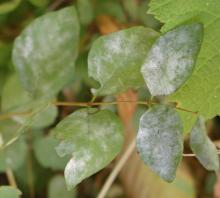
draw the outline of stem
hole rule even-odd
[[[125,164],[127,160],[128,160],[135,148],[136,143],[135,139],[133,140],[132,141],[127,148],[125,152],[113,170],[107,179],[102,188],[100,192],[97,197],[98,198],[104,198],[106,195],[112,184],[121,170]]]
[[[15,178],[13,173],[11,169],[9,168],[7,168],[6,173],[8,180],[8,181],[10,185],[11,186],[17,188],[17,186]]]
[[[2,120],[9,119],[14,116],[17,116],[22,115],[23,116],[32,114],[29,112],[15,112],[13,113],[9,113],[0,115],[0,122]]]
[[[193,153],[190,153],[186,154],[182,154],[183,157],[193,157],[197,156]],[[217,154],[220,155],[220,150],[217,150]]]

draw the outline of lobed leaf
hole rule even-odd
[[[143,85],[143,79],[140,72],[140,68],[142,64],[147,53],[158,34],[154,31],[148,28],[140,27],[134,27],[114,33],[98,38],[93,44],[89,54],[88,61],[88,70],[89,76],[97,80],[100,84],[100,89],[93,89],[92,91],[94,95],[109,95],[114,94],[125,91],[130,88],[137,88]]]
[[[57,148],[57,152],[61,157],[67,155],[71,154],[72,156],[65,169],[65,179],[67,184],[68,190],[74,187],[84,179],[88,177],[97,172],[106,166],[120,151],[123,141],[123,130],[121,122],[115,114],[108,110],[103,110],[99,111],[94,108],[85,108],[77,111],[67,117],[58,124],[54,130],[54,134],[58,139],[62,140],[60,144]]]
[[[142,115],[140,122],[139,130],[137,136],[137,149],[143,161],[147,165],[156,173],[162,178],[168,182],[172,182],[175,177],[177,167],[182,157],[183,147],[183,137],[182,133],[183,131],[182,122],[177,112],[171,107],[165,105],[161,105],[157,104],[159,105],[155,105]]]
[[[213,170],[217,171],[219,168],[219,159],[218,154],[216,148],[214,144],[209,138],[206,133],[205,121],[204,120],[202,117],[199,117],[196,122],[193,128],[192,129],[190,136],[190,146],[194,154],[195,152],[196,156],[196,157],[205,168],[209,170]]]
[[[220,73],[219,64],[220,58],[219,54],[220,42],[220,12],[219,14],[220,6],[220,0],[208,0],[204,1],[198,0],[187,0],[187,4],[185,0],[170,0],[165,2],[162,0],[151,0],[150,7],[150,13],[155,15],[157,19],[158,19],[165,24],[162,29],[163,32],[171,29],[178,25],[188,21],[203,23],[204,27],[204,36],[203,41],[194,72],[187,82],[175,93],[169,98],[179,103],[183,108],[200,113],[205,119],[209,119],[220,113],[219,108],[220,110],[220,86],[219,88],[220,80]],[[184,123],[184,131],[189,132],[194,124],[195,119],[193,114],[182,112],[180,112]]]

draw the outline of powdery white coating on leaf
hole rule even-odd
[[[201,44],[203,32],[203,25],[195,23],[197,24],[183,25],[178,27],[168,32],[163,35],[155,42],[150,51],[147,58],[142,66],[141,71],[143,75],[148,87],[150,91],[153,96],[164,95],[169,95],[175,91],[188,79],[191,74],[193,70],[198,52]]]
[[[119,152],[121,148],[123,141],[123,130],[121,122],[115,114],[108,110],[103,110],[99,111],[93,108],[85,108],[77,111],[67,117],[58,124],[54,131],[54,135],[62,141],[56,149],[57,153],[62,157],[69,154],[74,157],[70,160],[65,169],[65,177],[68,188],[71,189],[79,183],[84,179],[90,176],[106,166]]]
[[[140,27],[134,27],[128,29],[113,33],[99,38],[94,42],[89,54],[88,61],[88,68],[89,76],[97,80],[100,84],[100,88],[96,90],[92,88],[92,92],[96,95],[106,95],[113,94],[124,91],[130,88],[137,88],[144,84],[144,82],[140,72],[140,68],[145,58],[146,54],[157,36],[158,36],[158,33],[148,28]]]
[[[68,7],[57,11],[48,13],[36,19],[28,25],[16,39],[14,45],[12,59],[24,89],[28,91],[32,96],[37,97],[51,98],[71,80],[73,75],[75,62],[78,52],[79,30],[79,25],[77,15],[74,7]]]
[[[194,154],[195,152],[196,156],[196,157],[205,168],[209,170],[216,170],[216,172],[219,168],[219,159],[218,154],[216,148],[214,144],[209,138],[206,133],[205,121],[204,120],[202,117],[199,117],[196,122],[191,132],[190,137],[190,146]]]
[[[142,115],[140,122],[139,130],[137,136],[137,148],[143,161],[156,173],[162,178],[170,183],[174,180],[177,167],[181,159],[182,154],[183,150],[183,138],[182,133],[183,129],[181,120],[177,112],[171,107],[163,105],[155,105]]]

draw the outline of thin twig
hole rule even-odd
[[[6,174],[8,181],[10,185],[11,186],[16,188],[17,186],[15,178],[13,173],[11,169],[9,168],[6,169]]]
[[[112,184],[123,167],[124,165],[131,155],[135,148],[136,143],[135,142],[137,141],[133,140],[129,145],[126,150],[125,152],[111,173],[108,177],[101,190],[97,198],[104,198],[106,195]]]
[[[27,116],[31,114],[30,112],[12,112],[14,113],[0,114],[0,122],[2,120],[9,119],[14,116],[21,116],[19,115],[23,116]]]
[[[185,153],[181,156],[186,157],[194,157],[197,156],[193,153],[189,153],[185,154]],[[217,150],[218,155],[220,155],[220,150]]]

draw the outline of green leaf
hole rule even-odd
[[[68,83],[72,80],[74,71],[74,65],[78,52],[79,30],[78,18],[74,7],[68,7],[58,11],[49,13],[42,16],[33,21],[15,40],[13,51],[13,61],[14,63],[23,87],[35,98],[47,98],[52,97],[64,87]]]
[[[100,83],[100,88],[96,90],[93,90],[94,95],[107,95],[114,94],[125,91],[130,88],[137,88],[143,85],[143,79],[140,72],[140,68],[148,51],[158,34],[154,31],[148,28],[140,27],[134,27],[107,35],[99,38],[94,42],[89,54],[88,61],[88,68],[89,76],[92,77]]]
[[[194,72],[188,81],[174,94],[169,98],[179,103],[181,107],[192,111],[199,112],[205,119],[209,119],[220,113],[220,86],[219,88],[220,80],[220,75],[219,64],[220,58],[219,54],[220,44],[220,16],[220,1],[216,0],[208,0],[204,1],[198,0],[187,0],[187,4],[185,0],[171,0],[165,2],[161,0],[152,0],[150,6],[150,12],[156,16],[156,18],[165,24],[162,29],[163,32],[169,30],[178,25],[188,21],[199,22],[204,24],[204,36],[203,41]],[[193,114],[181,112],[181,117],[183,118],[185,131],[189,132],[194,123],[194,122],[190,120],[195,120]]]
[[[21,138],[15,142],[2,150],[1,148],[0,153],[0,172],[2,172],[6,171],[7,168],[12,168],[10,169],[15,170],[17,169],[23,164],[26,159],[27,155],[27,145],[24,140],[25,139]],[[0,124],[0,147],[6,142],[10,141],[14,136],[17,129],[19,127],[15,122],[11,121],[1,121]]]
[[[139,129],[137,136],[137,148],[143,161],[147,165],[156,173],[162,178],[168,182],[172,182],[175,177],[177,167],[182,157],[183,147],[183,138],[182,133],[183,129],[182,126],[182,122],[177,112],[171,107],[164,105],[153,105],[147,112],[143,114],[140,120],[140,124]]]
[[[6,14],[12,11],[18,7],[18,6],[21,2],[21,0],[9,0],[11,1],[6,2],[8,1],[1,3],[0,4],[0,14]]]
[[[196,156],[196,157],[204,167],[208,170],[213,170],[217,171],[219,168],[219,159],[218,154],[216,148],[214,144],[209,138],[207,135],[206,131],[205,122],[203,118],[201,117],[199,117],[196,122],[191,132],[190,137],[190,146],[194,154],[195,152]]]
[[[123,141],[123,130],[122,125],[119,119],[115,114],[108,110],[97,111],[99,109],[91,108],[87,108],[85,109],[79,110],[70,115],[60,122],[56,127],[54,131],[55,136],[59,139],[62,140],[60,144],[57,148],[57,151],[60,156],[63,156],[71,154],[72,156],[65,169],[65,177],[68,189],[72,188],[82,181],[84,179],[99,171],[111,162],[120,151]]]
[[[29,0],[32,4],[38,7],[44,7],[48,4],[50,0]]]
[[[34,148],[35,155],[38,161],[42,166],[46,168],[50,168],[54,170],[64,170],[65,166],[67,163],[70,157],[71,156],[63,157],[59,157],[56,152],[55,147],[58,146],[59,142],[58,140],[50,136],[45,137],[39,138],[34,142],[33,148]]]
[[[65,180],[63,176],[61,175],[56,175],[58,176],[54,176],[51,180],[49,184],[48,194],[48,198],[74,198],[76,197],[76,193],[75,190],[69,191],[67,191],[66,186]]]
[[[21,192],[21,191],[16,188],[9,186],[1,186],[0,189],[0,197],[3,198],[19,198],[22,193]]]
[[[148,56],[143,65],[141,69],[143,75],[148,87],[150,91],[153,96],[164,95],[168,95],[174,92],[191,76],[202,40],[203,34],[203,26],[200,24],[187,24],[178,27],[170,31],[159,37],[150,50]]]
[[[41,101],[33,101],[28,92],[25,91],[21,86],[18,78],[17,75],[11,75],[8,79],[4,87],[2,95],[2,110],[5,112],[11,112],[9,113],[18,112],[25,112],[36,111],[39,107],[39,102]],[[54,105],[48,105],[46,104],[42,111],[35,115],[34,119],[32,122],[31,126],[37,128],[43,128],[48,126],[53,123],[58,113],[57,107]],[[12,117],[13,119],[21,124],[23,124],[29,119],[30,115],[25,116],[23,115],[20,116],[18,115]]]
[[[93,5],[91,0],[77,0],[77,12],[78,10],[79,17],[81,24],[86,25],[87,25],[92,22],[93,18],[94,18],[94,14]]]

